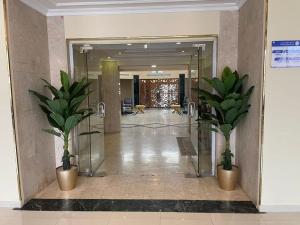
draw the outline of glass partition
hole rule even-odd
[[[206,42],[195,46],[194,53],[192,56],[190,66],[190,83],[191,89],[190,94],[190,98],[191,107],[195,106],[193,112],[190,116],[190,135],[192,143],[197,154],[191,157],[196,171],[199,176],[209,176],[214,174],[214,169],[213,162],[214,164],[213,143],[213,136],[212,132],[208,129],[208,125],[204,123],[199,120],[200,114],[212,110],[206,105],[202,103],[200,99],[198,93],[200,88],[210,91],[209,87],[203,79],[204,77],[210,78],[213,76],[214,64],[214,42]]]
[[[74,69],[73,73],[75,82],[84,78],[88,79],[90,84],[89,89],[89,94],[88,98],[84,101],[81,107],[93,109],[95,113],[80,123],[77,128],[75,136],[75,140],[74,147],[76,154],[78,158],[79,172],[81,175],[96,176],[102,176],[103,172],[100,167],[104,159],[104,123],[105,107],[101,100],[101,78],[100,74],[90,74],[88,65],[89,59],[89,52],[84,50],[80,49],[80,46],[75,45],[73,49]],[[88,132],[92,132],[92,134],[82,135],[82,134]]]

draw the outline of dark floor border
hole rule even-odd
[[[220,201],[198,200],[127,200],[97,199],[32,199],[19,210],[46,211],[112,211],[147,212],[175,212],[198,213],[258,213],[258,211],[253,203],[249,201]]]

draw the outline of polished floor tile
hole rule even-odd
[[[300,224],[300,213],[278,213],[256,214],[218,214],[196,213],[144,213],[122,212],[40,212],[22,211],[6,209],[0,209],[0,224],[3,225],[149,225],[218,225],[296,225]]]
[[[188,119],[187,115],[180,115],[173,113],[169,110],[146,110],[145,114],[129,115],[122,116],[122,129],[121,133],[105,135],[105,159],[98,172],[105,172],[106,177],[79,177],[77,186],[74,190],[63,192],[59,190],[57,182],[55,181],[34,197],[39,198],[46,198],[57,199],[61,198],[80,199],[177,199],[200,200],[224,200],[245,201],[249,200],[247,196],[240,187],[231,192],[224,191],[219,188],[215,177],[207,177],[197,178],[192,158],[187,156],[181,156],[176,137],[185,137],[189,135],[189,129],[187,125]],[[204,169],[208,167],[210,159],[210,154],[206,154],[205,163]],[[95,127],[100,125],[93,121]],[[197,128],[193,124],[192,131]],[[194,178],[187,178],[187,176]]]

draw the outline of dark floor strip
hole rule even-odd
[[[251,201],[219,201],[197,200],[123,200],[101,199],[32,199],[20,209],[22,210],[43,211],[119,211],[142,212],[165,212],[208,213],[258,213],[258,211]]]

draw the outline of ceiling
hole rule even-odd
[[[50,16],[79,15],[104,14],[140,13],[163,12],[193,11],[229,10],[238,10],[247,0],[21,0],[21,1],[45,15]]]
[[[113,59],[118,61],[120,71],[155,71],[178,70],[183,70],[187,69],[187,65],[191,65],[192,69],[197,67],[198,52],[194,44],[205,44],[205,50],[203,53],[207,67],[211,66],[213,54],[213,41],[199,42],[180,42],[158,43],[133,43],[129,45],[125,44],[102,44],[92,45],[94,50],[90,50],[88,54],[88,58],[89,70],[95,72],[100,71],[100,67],[102,59]],[[77,57],[83,57],[79,53],[81,45],[74,45]],[[155,67],[151,66],[155,65]]]

